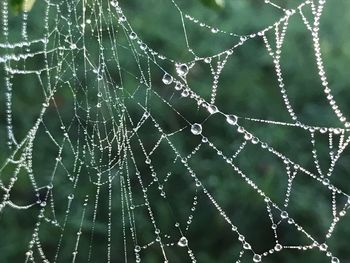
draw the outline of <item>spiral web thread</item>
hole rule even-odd
[[[231,258],[235,262],[240,262],[245,255],[248,261],[260,262],[271,255],[289,250],[319,250],[333,263],[341,262],[327,244],[337,225],[343,221],[350,206],[349,195],[332,183],[332,175],[337,163],[350,142],[349,130],[350,124],[333,97],[322,61],[319,36],[319,23],[326,1],[304,1],[294,9],[285,9],[271,1],[265,1],[265,5],[278,9],[282,15],[276,22],[260,31],[245,35],[228,32],[209,25],[183,12],[175,0],[169,1],[180,16],[187,48],[193,59],[181,63],[154,50],[132,26],[133,18],[125,15],[121,3],[115,0],[107,2],[97,0],[59,1],[46,0],[41,3],[43,20],[41,37],[33,37],[28,24],[32,12],[25,12],[15,19],[21,26],[20,40],[13,42],[7,1],[2,1],[2,34],[0,61],[5,73],[2,78],[6,103],[7,146],[10,152],[0,169],[2,196],[0,210],[5,215],[5,210],[16,210],[19,217],[25,210],[36,211],[35,224],[22,252],[24,262],[61,262],[64,258],[74,262],[96,262],[94,250],[98,243],[106,244],[103,262],[113,262],[113,254],[117,253],[118,262],[141,262],[150,249],[157,255],[159,261],[172,262],[173,248],[185,253],[190,261],[197,262],[197,250],[193,249],[190,231],[192,225],[196,223],[196,209],[202,209],[200,202],[212,207],[228,227],[239,249]],[[256,39],[265,47],[273,62],[282,98],[292,121],[286,122],[237,116],[234,112],[225,112],[216,105],[216,96],[221,90],[219,79],[227,62],[234,57],[237,49]],[[296,16],[302,20],[313,41],[313,48],[322,88],[331,108],[339,119],[340,127],[316,127],[300,121],[287,94],[280,62],[281,53],[290,19]],[[207,187],[205,176],[197,174],[195,158],[202,151],[212,152],[221,165],[230,168],[232,180],[240,180],[263,202],[275,242],[267,251],[257,250],[243,231]],[[302,222],[295,220],[288,205],[293,196],[293,183],[296,177],[308,177],[331,196],[332,219],[326,234],[317,238],[305,229]],[[244,154],[246,147],[255,147],[277,159],[285,168],[286,189],[282,202],[277,202],[240,168],[236,158]],[[300,129],[310,135],[315,172],[282,153],[244,126],[245,121],[259,124]],[[19,76],[29,76],[38,82],[43,102],[31,127],[23,138],[15,138],[12,96],[26,86],[25,82],[18,86],[13,80]],[[171,207],[172,201],[166,192],[172,185],[175,176],[184,176],[192,195],[189,206],[181,212],[188,215],[187,220],[178,220],[175,213],[170,216],[170,225],[164,224],[156,212],[159,200]],[[232,47],[213,55],[204,57],[197,56],[189,41],[187,27],[200,27],[214,35],[224,34],[232,37]],[[233,153],[217,144],[211,136],[206,136],[206,126],[209,119],[214,119],[236,136],[239,146]],[[199,63],[208,67],[213,77],[210,96],[200,96],[187,80]],[[34,162],[36,151],[44,137],[48,138],[56,156],[52,161],[48,175],[38,174]],[[322,170],[316,149],[316,137],[322,134],[329,137],[330,164],[327,171]],[[305,238],[304,244],[283,244],[277,232],[284,223]],[[155,100],[182,122],[181,128],[164,127],[160,112],[151,108]],[[202,111],[206,116],[205,120],[194,122],[179,110],[178,100],[192,102],[193,111]],[[35,197],[33,202],[16,198],[16,185],[24,178],[29,179],[29,192]],[[70,120],[65,119],[59,106],[59,95],[64,91],[72,100]],[[189,153],[177,148],[177,135],[198,139],[196,146]],[[162,171],[154,163],[163,148],[171,160]],[[52,232],[54,243],[49,250],[41,233],[47,229]],[[152,130],[152,148],[142,132],[144,125]],[[27,67],[27,61],[39,58],[38,68]],[[96,237],[97,228],[102,228],[103,242]],[[311,9],[312,19],[305,17],[303,10]],[[125,62],[130,60],[136,65],[130,70]],[[81,242],[87,242],[88,251],[81,250]],[[65,211],[56,208],[59,203],[65,203]],[[81,191],[83,185],[93,190],[87,192]],[[146,242],[145,231],[153,239]],[[95,46],[86,45],[88,38]],[[150,229],[142,229],[147,222]],[[115,233],[114,223],[120,231]]]

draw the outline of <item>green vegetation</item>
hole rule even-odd
[[[117,19],[112,18],[113,28],[110,24],[110,16],[106,13],[101,40],[105,49],[101,51],[91,28],[85,27],[90,34],[84,40],[93,64],[99,63],[100,52],[104,53],[108,78],[112,83],[103,88],[103,95],[114,88],[113,100],[102,102],[102,109],[96,109],[98,80],[90,67],[85,72],[83,52],[62,51],[63,70],[59,71],[60,85],[48,108],[34,141],[33,169],[36,182],[40,187],[49,184],[59,149],[44,131],[48,130],[58,143],[63,141],[62,123],[66,126],[73,145],[82,152],[83,133],[78,127],[78,114],[85,122],[86,109],[91,107],[91,116],[101,111],[108,116],[107,125],[87,123],[87,130],[93,134],[95,128],[112,130],[111,114],[119,121],[122,110],[118,105],[110,113],[108,105],[115,105],[118,98],[123,103],[135,124],[139,121],[143,113],[139,105],[144,103],[147,87],[137,80],[141,74],[124,31],[117,27]],[[164,188],[168,202],[161,198],[156,186],[149,191],[151,205],[160,229],[173,238],[169,241],[176,243],[179,235],[175,222],[185,225],[191,212],[193,196],[198,195],[198,203],[191,226],[186,234],[191,248],[199,263],[235,262],[242,247],[240,242],[206,195],[200,191],[181,161],[173,162],[175,155],[171,148],[162,143],[152,156],[152,164],[162,181],[170,170],[172,174]],[[283,101],[273,63],[261,38],[255,38],[235,50],[220,75],[216,104],[224,113],[233,113],[237,116],[292,123]],[[250,243],[258,254],[274,247],[275,242],[264,200],[210,148],[204,145],[188,162],[203,184]],[[291,16],[282,50],[281,66],[288,96],[301,122],[311,126],[337,127],[341,125],[327,102],[318,74],[311,35],[303,23],[300,15]],[[62,144],[62,164],[55,172],[53,191],[57,221],[64,222],[67,196],[73,192],[75,196],[64,233],[58,262],[71,262],[83,208],[82,204],[86,194],[90,197],[83,225],[77,262],[87,262],[87,252],[90,246],[90,233],[93,223],[96,188],[91,182],[99,180],[93,167],[82,166],[79,185],[75,189],[66,171],[73,171],[75,157],[69,144]],[[153,49],[178,62],[184,62],[194,59],[188,50],[179,12],[168,0],[129,0],[120,2],[130,23],[139,37]],[[350,1],[344,0],[333,1],[328,0],[320,25],[320,42],[329,83],[340,109],[348,115],[350,96],[348,70],[350,63],[350,40],[348,32],[350,25]],[[200,0],[178,0],[179,7],[185,13],[227,32],[247,34],[261,30],[284,16],[282,11],[257,0]],[[320,243],[324,242],[327,231],[332,221],[332,192],[325,186],[299,171],[293,185],[288,211],[298,223]],[[161,82],[163,72],[154,65],[147,67],[148,60],[142,56],[140,64],[143,72],[151,73],[152,89],[169,103],[171,108],[154,93],[149,90],[149,111],[167,134],[189,125],[174,111],[180,112],[191,123],[200,123],[209,115],[192,100],[180,96]],[[268,151],[248,144],[233,162],[277,204],[282,207],[287,186],[286,164]],[[313,158],[310,133],[300,128],[256,122],[240,119],[240,124],[290,159],[317,175]],[[38,218],[40,204],[26,210],[15,210],[7,206],[0,215],[0,263],[22,262]],[[13,121],[15,137],[19,142],[26,136],[38,117],[45,97],[37,76],[15,74],[11,80],[13,84]],[[128,163],[119,169],[113,167],[112,218],[112,263],[124,262],[121,194],[125,178],[130,173],[135,205],[145,203],[129,156]],[[16,42],[20,40],[22,11],[28,10],[28,33],[30,41],[42,37],[44,30],[45,1],[31,1],[34,5],[26,10],[23,0],[9,0],[13,11],[9,14],[10,42]],[[238,39],[222,33],[215,34],[185,19],[188,41],[198,56],[209,56],[231,47]],[[222,116],[209,117],[203,125],[203,133],[227,155],[232,156],[243,141]],[[107,262],[108,187],[106,183],[101,188],[96,220],[91,263]],[[325,252],[316,249],[307,251],[287,250],[262,259],[264,263],[330,263],[330,258],[325,256]],[[347,214],[336,227],[332,236],[327,242],[329,250],[343,262],[350,262],[349,244],[350,220]],[[188,73],[189,86],[197,93],[209,100],[213,81],[208,64],[199,61]],[[11,195],[15,203],[22,205],[33,203],[37,200],[28,171],[22,169]],[[350,193],[350,155],[348,147],[342,154],[330,179],[331,183],[346,193]],[[47,222],[41,224],[39,234],[42,246],[51,263],[56,252],[61,230]],[[152,241],[155,237],[147,210],[142,207],[135,209],[136,229],[140,246]],[[288,223],[282,223],[278,228],[278,239],[282,245],[312,245],[308,239]],[[188,128],[169,138],[182,156],[188,155],[200,142],[199,136],[192,135]],[[0,99],[0,167],[5,162],[11,152],[6,145],[5,95],[2,88]],[[149,120],[137,133],[148,153],[160,138],[159,132]],[[327,134],[316,133],[316,147],[321,169],[327,172],[330,162]],[[149,184],[152,178],[139,142],[134,138],[130,141],[140,172]],[[58,44],[67,45],[68,25],[61,19],[58,23],[60,34],[50,34],[48,49],[57,48]],[[27,59],[25,67],[29,69],[42,69],[45,65],[45,57],[40,52],[42,45],[32,45],[29,52],[38,52],[35,57]],[[142,263],[163,262],[159,245],[155,244],[141,252]],[[172,245],[167,250],[170,263],[189,262],[187,250]],[[129,222],[127,223],[128,262],[135,262]],[[101,157],[102,163],[106,165],[105,155],[95,148],[96,156],[85,154],[85,165]],[[109,33],[114,29],[118,43],[118,65],[114,55]],[[0,177],[7,186],[15,166],[10,165],[0,173]],[[158,63],[171,74],[176,75],[174,65],[166,61]],[[348,200],[338,194],[336,207],[339,211]],[[302,2],[275,0],[280,4],[292,8]],[[247,252],[241,258],[241,263],[252,262],[252,254]],[[57,14],[52,8],[49,18],[52,30]],[[0,73],[1,86],[4,87],[5,70],[1,63]],[[0,48],[0,57],[10,53],[8,49]],[[311,10],[305,9],[305,16],[311,21]],[[27,52],[24,47],[15,49],[16,54]],[[72,61],[76,66],[76,77],[72,77]],[[338,145],[340,136],[334,136],[334,146]],[[91,20],[96,19],[93,12],[87,11]],[[54,83],[55,75],[54,69],[49,77]],[[113,145],[113,155],[117,157],[117,146]],[[45,191],[39,190],[39,198],[44,198]],[[59,57],[53,56],[50,59],[53,65]],[[272,33],[268,37],[272,44],[275,38]],[[36,262],[41,262],[35,247]],[[77,38],[77,45],[82,46],[82,39]],[[46,218],[53,217],[48,208]],[[273,211],[275,218],[279,218],[278,211]],[[68,7],[62,4],[62,14]],[[10,65],[24,67],[19,62]],[[131,131],[131,125],[128,121],[125,125]],[[96,138],[96,144],[106,146]],[[5,42],[2,33],[0,43]],[[89,101],[83,101],[88,93]]]

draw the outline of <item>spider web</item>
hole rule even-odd
[[[176,59],[152,47],[152,36],[143,36],[136,25],[141,23],[128,4],[114,0],[109,2],[96,0],[60,1],[45,0],[36,2],[32,11],[26,11],[16,17],[10,17],[8,2],[2,1],[2,33],[0,47],[0,57],[5,105],[6,136],[2,136],[2,164],[0,170],[1,203],[0,208],[2,220],[10,219],[1,225],[1,236],[21,228],[15,240],[5,239],[1,244],[17,243],[16,262],[203,262],[203,252],[222,262],[267,262],[293,250],[319,253],[320,262],[339,263],[341,258],[330,245],[337,226],[345,222],[350,200],[345,188],[336,181],[336,168],[350,142],[349,132],[350,124],[332,94],[323,63],[320,45],[319,25],[326,1],[296,1],[290,9],[267,0],[260,5],[271,13],[271,23],[244,35],[217,27],[186,12],[185,1],[168,0],[158,6],[177,13],[182,39],[171,39],[185,44]],[[303,23],[305,34],[310,38],[319,84],[338,125],[313,125],[317,121],[301,116],[293,105],[295,99],[288,91],[281,60],[291,20]],[[221,91],[235,88],[220,83],[232,77],[232,62],[253,43],[262,47],[274,69],[270,76],[273,88],[263,91],[269,93],[279,90],[276,118],[264,118],[264,113],[237,112],[234,105],[240,101],[220,98]],[[26,120],[27,130],[16,130],[18,114],[26,116],[26,109],[16,109],[15,98],[25,96],[27,87],[35,87],[35,97],[27,109],[35,112],[35,118]],[[223,39],[223,45],[214,45],[207,54],[198,54],[195,35],[208,38],[208,42]],[[273,167],[271,180],[265,166],[254,173],[254,154]],[[317,215],[317,198],[327,199],[329,215]],[[292,144],[295,137],[303,137],[306,146]],[[327,157],[321,156],[318,150],[319,145],[326,145]],[[283,131],[283,138],[270,136],[277,128]],[[210,250],[217,242],[222,243],[222,252]],[[43,23],[35,24],[32,16],[40,14]],[[308,192],[311,200],[301,200],[301,192]],[[279,150],[281,144],[288,144],[288,151]],[[297,155],[303,150],[309,153],[307,157]],[[223,187],[217,190],[218,180]],[[323,216],[323,224],[316,223]]]

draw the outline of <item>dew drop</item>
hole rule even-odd
[[[171,84],[173,81],[173,77],[170,75],[166,73],[165,73],[162,79],[162,82],[167,85]]]
[[[218,108],[214,105],[209,105],[207,108],[207,109],[210,114],[214,114],[218,112]]]
[[[131,32],[129,35],[130,39],[133,40],[137,38],[137,36],[135,32]]]
[[[320,245],[319,248],[321,251],[326,251],[328,247],[327,244],[324,243]]]
[[[147,45],[143,43],[140,44],[140,49],[142,50],[146,50],[147,49]]]
[[[206,57],[204,60],[205,63],[209,64],[211,61],[212,60],[211,57]]]
[[[254,145],[255,144],[259,143],[259,139],[257,137],[253,137],[251,141]]]
[[[182,84],[180,83],[176,83],[175,88],[174,86],[175,90],[181,90],[182,88]]]
[[[137,253],[141,251],[141,247],[138,245],[136,245],[134,249],[135,252]]]
[[[235,125],[237,124],[237,120],[238,120],[237,116],[233,115],[227,115],[226,118],[227,123],[231,125]]]
[[[202,133],[202,128],[201,124],[195,123],[191,126],[191,131],[194,135],[198,135]]]
[[[189,95],[189,91],[186,89],[182,91],[181,96],[184,97],[188,97]]]
[[[332,257],[331,262],[332,263],[339,263],[340,262],[338,258],[336,257]]]
[[[283,247],[282,246],[281,244],[276,244],[274,248],[275,251],[281,251]]]
[[[250,244],[246,242],[245,244],[244,242],[243,248],[247,250],[250,250],[251,249],[251,245]]]
[[[256,253],[253,257],[253,261],[256,262],[261,262],[261,256],[257,254]]]
[[[125,16],[121,16],[118,21],[121,23],[122,23],[126,21],[126,17]]]
[[[322,127],[321,129],[320,127],[320,133],[326,133],[327,132],[327,128]]]
[[[181,237],[178,242],[178,244],[177,242],[178,246],[182,247],[186,247],[188,245],[188,241],[186,237]]]
[[[288,213],[286,211],[282,211],[281,214],[281,218],[284,219],[288,218]]]
[[[188,71],[188,66],[186,64],[182,64],[176,67],[178,68],[176,70],[179,76],[183,76],[187,75]]]

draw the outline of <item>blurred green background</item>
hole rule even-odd
[[[30,180],[28,171],[22,168],[10,198],[16,204],[25,205],[44,200],[48,203],[44,213],[47,220],[40,225],[39,236],[32,252],[36,262],[41,262],[38,247],[42,247],[49,262],[71,262],[82,214],[85,196],[90,196],[84,217],[76,262],[88,262],[88,252],[92,246],[90,262],[107,262],[107,228],[109,208],[108,183],[102,186],[96,199],[97,187],[90,182],[98,180],[97,171],[106,165],[106,142],[99,141],[97,132],[120,127],[118,120],[130,131],[143,115],[142,106],[148,96],[148,110],[166,134],[182,130],[169,138],[183,157],[189,155],[201,139],[191,134],[189,125],[175,111],[179,112],[191,123],[202,123],[204,135],[228,156],[232,156],[244,140],[226,124],[223,116],[210,116],[191,99],[182,97],[170,87],[162,83],[163,72],[142,56],[136,61],[127,36],[114,17],[110,17],[103,1],[87,0],[87,16],[94,22],[86,28],[85,44],[93,65],[101,65],[101,53],[105,59],[105,70],[102,74],[103,85],[91,66],[84,70],[84,55],[82,51],[56,50],[58,46],[67,46],[72,35],[78,47],[83,44],[77,28],[82,18],[68,9],[81,10],[81,1],[53,2],[48,18],[50,31],[48,49],[55,49],[48,57],[50,67],[62,61],[62,68],[52,70],[48,77],[54,84],[56,73],[59,77],[56,93],[47,110],[34,140],[33,153],[33,173],[39,190],[35,191]],[[242,118],[247,117],[292,123],[283,103],[272,61],[261,38],[255,38],[236,49],[226,64],[220,77],[216,104],[220,110],[240,116],[240,124],[296,163],[317,175],[313,159],[310,133],[301,128],[253,122]],[[176,243],[181,236],[174,225],[178,221],[184,230],[189,216],[193,215],[193,221],[185,235],[198,262],[236,262],[242,247],[240,242],[206,195],[195,183],[188,172],[168,144],[162,142],[152,156],[152,164],[161,182],[171,173],[163,185],[167,198],[162,198],[156,184],[149,188],[150,203],[164,243]],[[275,242],[265,203],[212,149],[205,145],[187,161],[196,175],[253,247],[255,252],[260,254],[274,247]],[[296,14],[290,18],[281,56],[281,66],[288,95],[300,121],[310,126],[329,127],[342,127],[330,108],[323,92],[317,70],[311,35],[303,23],[300,15]],[[129,152],[125,164],[101,175],[101,181],[108,181],[108,176],[115,175],[112,184],[112,221],[111,262],[135,262],[134,243],[131,232],[136,231],[139,245],[144,246],[156,238],[143,198]],[[180,14],[171,1],[155,0],[125,0],[119,2],[138,37],[154,50],[180,63],[193,60],[193,55],[188,51]],[[350,63],[350,0],[327,1],[320,25],[320,42],[329,83],[340,109],[349,115],[349,80],[348,67]],[[178,4],[181,11],[222,30],[240,35],[248,35],[269,26],[284,15],[283,11],[257,0],[178,0]],[[291,217],[319,242],[323,243],[332,219],[332,192],[325,185],[298,171],[292,189],[288,211]],[[269,152],[249,143],[233,162],[279,206],[283,206],[288,179],[284,163]],[[17,210],[7,206],[0,215],[0,262],[23,262],[41,208],[39,204],[25,210]],[[15,138],[20,141],[26,136],[38,117],[44,100],[43,90],[47,89],[47,80],[44,71],[39,78],[34,74],[13,74],[11,78],[13,93],[13,121]],[[210,56],[231,47],[239,38],[220,33],[214,34],[185,18],[185,24],[189,45],[199,57]],[[343,262],[350,262],[349,244],[350,230],[349,216],[345,215],[337,225],[331,238],[326,241],[331,252]],[[263,262],[302,262],[331,262],[326,253],[316,249],[304,251],[288,249],[263,258]],[[39,70],[45,66],[45,57],[40,51],[43,46],[34,44],[28,47],[12,49],[0,48],[0,57],[10,54],[38,53],[24,62],[12,61],[6,65],[14,68]],[[212,79],[208,64],[197,62],[187,76],[189,87],[209,101]],[[36,0],[28,12],[28,40],[40,39],[45,32],[44,24],[47,1]],[[330,182],[347,194],[350,189],[350,172],[349,152],[346,148],[337,163]],[[9,43],[21,42],[23,14],[23,2],[11,0],[9,16]],[[311,245],[310,240],[286,222],[282,222],[277,229],[279,242],[284,246]],[[6,144],[5,91],[2,87],[0,99],[0,164],[4,163],[11,153]],[[150,120],[138,129],[138,137],[147,151],[151,151],[161,135]],[[150,184],[152,177],[139,142],[135,137],[129,140],[138,168],[145,182]],[[85,136],[81,124],[96,144],[91,152],[81,155],[80,171],[74,168],[75,155],[69,143],[64,142],[63,126],[75,148],[83,152]],[[327,134],[316,133],[316,147],[321,168],[326,172],[330,163]],[[187,249],[176,246],[165,247],[170,263],[190,262]],[[142,262],[164,262],[158,243],[140,251]],[[51,223],[55,217],[61,227],[64,222],[68,196],[73,193],[74,197],[61,242],[59,256],[54,260],[61,234],[61,228]],[[17,166],[8,164],[0,174],[3,183],[7,186]],[[127,209],[126,197],[126,178],[130,180],[135,209]],[[100,46],[97,41],[96,14],[100,6],[105,12],[101,25]],[[149,73],[155,94],[138,80],[142,73]],[[277,0],[274,2],[286,8],[296,8],[302,1]],[[168,61],[157,60],[159,65],[168,72],[175,75],[174,65]],[[125,150],[114,142],[111,154],[122,160]],[[336,194],[336,204],[338,213],[348,201],[344,195]],[[252,262],[252,253],[248,251],[241,257],[241,262]],[[1,86],[5,87],[5,63],[1,63]],[[62,165],[55,170],[55,159],[61,150]],[[312,22],[311,8],[305,7],[305,16]],[[48,130],[60,145],[60,150],[47,135]],[[195,212],[190,212],[195,195],[198,202]],[[45,186],[52,183],[53,187],[48,197]],[[334,135],[335,151],[339,143],[339,135]],[[90,122],[86,120],[86,108],[91,112]],[[110,31],[115,31],[115,42],[111,42]],[[274,219],[279,221],[279,212],[273,210]],[[123,119],[124,113],[120,104],[125,106],[128,116]],[[134,222],[127,216],[122,213],[133,213]],[[115,44],[118,51],[118,60],[113,52]],[[59,13],[53,6],[57,4],[62,8]],[[6,42],[2,33],[0,43]],[[272,44],[274,40],[272,33],[269,38]],[[102,101],[97,95],[102,90]],[[73,184],[79,175],[79,184]],[[170,108],[160,97],[169,102]]]

